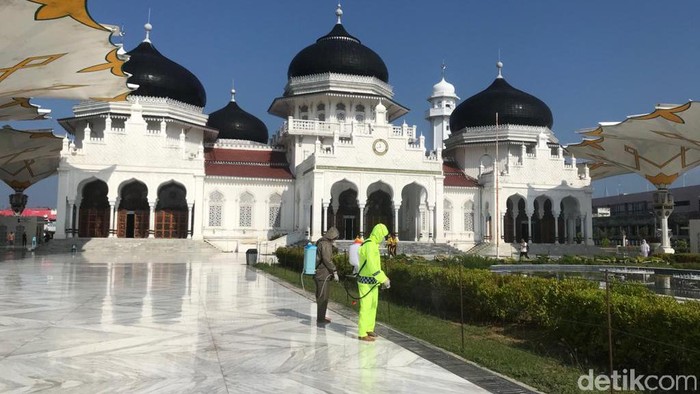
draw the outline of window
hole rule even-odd
[[[223,195],[218,191],[210,194],[209,201],[209,212],[208,225],[211,227],[218,227],[222,226],[222,217],[223,199]]]
[[[316,110],[319,111],[325,111],[325,104],[318,104]]]
[[[346,108],[345,104],[339,102],[336,106],[336,117],[339,122],[345,122],[346,118],[345,113]]]
[[[325,114],[323,113],[319,113],[317,116],[318,120],[322,122],[325,122],[326,118],[325,120]]]
[[[280,228],[281,219],[280,215],[281,209],[281,198],[278,194],[274,194],[270,199],[269,206],[269,218],[268,223],[269,227],[274,228]]]
[[[470,200],[469,202],[465,203],[464,210],[464,230],[467,231],[473,232],[474,230],[474,219],[473,204]]]
[[[451,219],[452,215],[452,204],[447,200],[444,201],[443,210],[443,230],[446,231],[451,231],[452,229]]]
[[[239,227],[252,227],[252,217],[254,198],[250,193],[244,193],[241,197],[240,201],[239,216]]]

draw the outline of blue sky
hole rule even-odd
[[[424,114],[432,85],[440,80],[440,65],[445,60],[447,80],[454,84],[462,100],[486,88],[495,78],[499,49],[507,82],[547,102],[554,115],[554,132],[564,145],[581,141],[575,131],[596,126],[599,121],[621,121],[628,115],[650,112],[656,103],[683,103],[690,99],[700,100],[700,22],[700,1],[601,1],[498,1],[442,0],[424,1],[354,0],[342,2],[344,27],[381,56],[389,69],[389,83],[394,87],[395,99],[412,111],[397,121],[416,125],[425,133],[429,129]],[[163,54],[189,69],[201,80],[207,92],[206,114],[225,106],[230,97],[231,79],[235,79],[238,105],[262,119],[273,134],[283,121],[266,113],[271,101],[283,93],[288,65],[296,53],[330,31],[335,22],[336,1],[321,0],[267,1],[202,0],[198,1],[146,0],[108,1],[91,0],[87,7],[98,22],[123,26],[126,34],[121,40],[129,51],[144,39],[144,26],[151,8],[152,43]],[[607,187],[609,195],[647,190],[646,182],[635,175],[594,182],[594,197],[603,196]],[[29,206],[56,206],[56,181],[54,176],[29,188]],[[39,99],[38,103],[53,109],[53,119],[71,116],[71,102]],[[55,121],[13,124],[21,128],[54,127],[57,134],[64,133]],[[675,185],[700,183],[700,170],[679,179]],[[12,191],[3,185],[4,196]]]

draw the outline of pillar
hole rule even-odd
[[[359,221],[360,225],[359,227],[361,236],[365,238],[364,229],[364,219],[365,211],[364,213],[365,205],[366,204],[360,203],[358,204],[359,208],[360,216]]]
[[[187,203],[188,209],[188,227],[190,227],[190,231],[189,229],[188,232],[187,238],[192,239],[193,237],[194,230],[193,215],[194,202],[189,202]]]
[[[74,211],[75,201],[73,200],[68,200],[68,206],[66,218],[66,227],[68,231],[67,237],[70,238],[74,237]]]
[[[394,212],[393,231],[397,233],[398,234],[399,233],[398,220],[399,216],[399,212],[400,206],[396,206],[396,205],[392,208],[394,208]]]
[[[149,201],[149,229],[148,233],[149,233],[148,237],[155,238],[155,215],[156,201]]]
[[[554,219],[554,231],[555,237],[554,241],[555,245],[560,243],[559,241],[558,224],[560,213],[561,212],[552,210],[552,212]]]
[[[526,212],[527,217],[528,221],[528,232],[527,241],[530,243],[532,243],[533,238],[532,233],[532,217],[534,214],[534,212]]]
[[[73,205],[75,205],[75,219],[73,225],[73,237],[75,238],[79,237],[79,226],[80,220],[79,222],[80,212],[80,202],[77,202]]]
[[[435,207],[433,206],[429,206],[428,209],[428,233],[429,231],[428,237],[428,241],[432,242],[434,238],[435,231],[437,230],[435,227],[435,217],[434,213],[435,211]]]
[[[108,234],[108,238],[112,238],[116,237],[115,222],[115,210],[117,205],[117,201],[115,200],[111,200],[109,201],[110,209],[110,217]]]
[[[322,221],[321,225],[322,227],[322,234],[326,234],[325,233],[328,229],[328,220],[327,215],[329,204],[330,203],[323,202],[322,205],[321,219]]]

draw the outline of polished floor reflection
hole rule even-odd
[[[315,305],[306,298],[246,267],[244,255],[218,254],[203,256],[188,254],[144,253],[144,256],[76,255],[26,256],[0,260],[0,392],[18,393],[39,391],[80,393],[117,392],[209,393],[288,392],[338,392],[359,393],[404,392],[477,393],[486,391],[403,348],[385,339],[370,344],[356,340],[356,322],[329,312],[334,321],[324,329],[315,325]]]

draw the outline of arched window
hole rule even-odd
[[[216,191],[211,193],[209,197],[209,206],[208,225],[211,227],[218,227],[222,226],[223,200],[223,196],[220,192]]]
[[[308,118],[308,113],[309,109],[307,105],[302,105],[299,110],[300,114],[300,118],[303,120],[307,120]]]
[[[452,220],[451,222],[452,214],[452,204],[448,200],[444,200],[443,207],[443,227],[444,231],[452,231]]]
[[[345,115],[346,108],[345,104],[339,102],[336,106],[336,119],[340,122],[345,122],[346,118],[346,113]]]
[[[465,203],[464,208],[464,230],[473,232],[474,230],[474,221],[473,202],[469,201]]]
[[[239,218],[239,227],[252,227],[252,218],[254,199],[253,195],[249,193],[242,194],[240,199]]]
[[[365,120],[365,109],[364,105],[360,104],[358,104],[355,108],[355,120],[358,122],[364,122]]]
[[[316,112],[317,112],[316,116],[318,120],[323,122],[326,120],[325,113],[325,104],[318,104],[316,108]]]
[[[271,196],[269,203],[269,219],[268,224],[270,228],[279,228],[281,223],[281,202],[282,200],[280,195],[276,194]]]

